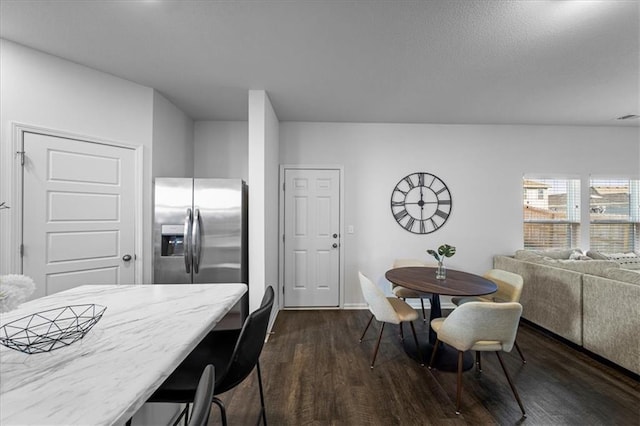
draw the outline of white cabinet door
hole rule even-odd
[[[285,172],[285,200],[284,227],[285,239],[284,250],[285,254],[284,267],[284,303],[286,307],[333,307],[339,305],[339,282],[340,236],[339,210],[340,190],[340,170],[288,169]]]
[[[135,152],[131,149],[41,134],[25,132],[23,142],[25,157],[23,172],[23,273],[33,278],[36,284],[36,290],[33,297],[39,297],[84,284],[129,284],[135,281],[134,241],[135,209]]]

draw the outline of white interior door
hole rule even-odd
[[[25,132],[23,136],[24,165],[23,172],[23,273],[33,278],[36,284],[35,298],[85,284],[122,284],[135,282],[134,240],[135,232],[135,150],[126,148],[41,134]]]
[[[285,172],[284,235],[284,307],[322,307],[339,306],[340,216],[340,170],[288,169]]]

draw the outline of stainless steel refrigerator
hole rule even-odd
[[[179,283],[207,283],[212,285],[226,283],[248,283],[248,191],[246,183],[239,179],[155,178],[154,241],[154,284]],[[248,293],[232,310],[220,327],[225,328],[240,328],[248,313]]]

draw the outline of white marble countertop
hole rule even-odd
[[[197,344],[233,306],[248,289],[244,284],[168,284],[162,285],[95,285],[83,286],[24,303],[16,310],[0,315],[0,326],[19,318],[44,310],[76,304],[93,303],[108,307],[101,320],[80,340],[66,347],[44,353],[28,355],[0,345],[0,422],[3,426],[16,425],[107,425],[124,423],[139,409],[154,391]]]

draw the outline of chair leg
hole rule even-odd
[[[363,339],[374,317],[373,313],[362,335],[359,340],[359,342],[362,342]]]
[[[382,324],[379,336],[374,352],[372,362],[370,368],[373,369],[375,361],[379,348],[383,333],[384,329],[384,327],[386,323],[382,322]]]
[[[518,341],[514,341],[514,344],[516,349],[519,354],[523,364],[526,364],[526,360],[517,342]]]
[[[503,370],[508,382],[515,397],[524,417],[526,417],[526,414],[524,408],[517,391],[506,369],[501,356],[500,355],[498,351],[495,352],[499,360],[501,366]]]
[[[437,338],[434,344],[430,360],[428,367],[430,369],[432,369],[433,361],[434,363],[436,353],[440,342]]]
[[[462,380],[463,358],[463,351],[458,351],[457,380],[457,384],[456,407],[456,414],[459,415],[460,413],[460,405],[462,385]]]
[[[227,422],[226,409],[223,402],[215,396],[212,401],[214,403],[220,408],[221,413],[221,417],[223,426],[227,426]]]
[[[427,319],[425,311],[424,302],[422,296],[420,299],[422,311],[423,317],[423,322],[427,323]]]
[[[404,336],[403,323],[401,322],[400,321],[399,326],[400,338],[401,342],[404,342]],[[406,298],[402,298],[402,300],[406,302]]]
[[[476,357],[476,369],[478,372],[482,372],[481,359],[481,353],[480,351],[476,351],[475,355]]]
[[[185,419],[185,426],[189,425],[188,424],[189,405],[190,404],[186,403],[184,408],[180,413],[176,420],[174,422],[172,426],[177,426],[182,418],[183,416]],[[131,418],[126,424],[127,426],[131,426]]]
[[[256,364],[256,369],[258,377],[258,381],[260,394],[261,406],[261,411],[263,423],[264,426],[267,426],[266,413],[264,398],[264,394],[262,382],[260,366],[258,361]]]
[[[413,322],[409,322],[411,328],[414,339],[419,357],[420,359],[421,366],[425,367],[424,366],[424,360],[418,341],[415,329]],[[402,323],[403,322],[399,323],[402,324]]]

